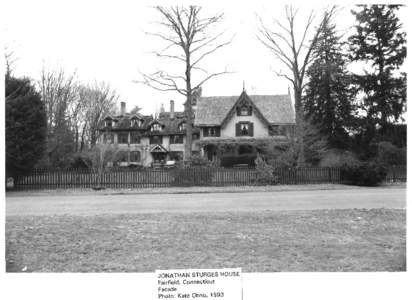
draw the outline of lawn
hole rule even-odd
[[[9,272],[104,272],[152,272],[156,269],[181,268],[208,268],[241,267],[244,272],[315,271],[406,271],[406,211],[387,209],[351,209],[344,210],[289,211],[281,212],[268,211],[245,213],[123,214],[88,216],[30,216],[6,218],[6,267]]]

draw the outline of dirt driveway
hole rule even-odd
[[[6,216],[21,215],[50,215],[59,214],[82,215],[133,213],[184,212],[216,212],[257,211],[270,210],[275,211],[292,210],[371,208],[406,208],[406,189],[402,187],[398,188],[380,187],[376,188],[349,189],[284,191],[270,192],[225,193],[177,194],[155,194],[95,195],[91,194],[83,195],[76,195],[28,196],[30,195],[6,197]]]

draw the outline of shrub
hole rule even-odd
[[[278,182],[277,178],[274,174],[274,172],[275,168],[264,161],[262,157],[259,154],[255,160],[257,176],[256,179],[256,183],[262,185],[268,185],[275,184]]]
[[[392,144],[392,143],[385,141],[377,143],[377,154],[376,159],[378,162],[387,166],[392,165],[405,165],[406,163],[406,148],[399,148]]]
[[[249,166],[254,166],[255,164],[256,155],[250,154],[243,154],[243,155],[223,156],[221,158],[221,166],[226,167],[233,167],[233,165],[240,164],[246,164]]]
[[[209,161],[206,157],[196,154],[197,155],[192,155],[191,160],[191,165],[194,166],[212,166],[213,164],[213,162]]]
[[[365,186],[376,186],[380,184],[386,177],[387,171],[385,167],[379,164],[372,162],[365,162],[357,165],[345,165],[342,167],[341,174],[345,183],[356,185]]]
[[[332,150],[327,152],[325,156],[322,159],[319,164],[320,167],[341,167],[346,165],[347,166],[357,166],[361,163],[354,153],[349,151]]]

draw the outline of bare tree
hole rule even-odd
[[[72,127],[72,120],[77,118],[71,114],[70,107],[76,106],[75,102],[78,100],[78,86],[75,80],[75,73],[67,74],[62,68],[55,70],[48,70],[43,66],[41,77],[39,84],[42,100],[46,108],[47,120],[47,146],[48,162],[55,166],[65,166],[68,160],[68,156],[73,152],[74,141]],[[80,110],[76,110],[72,112],[77,112]]]
[[[302,166],[305,162],[304,151],[304,137],[302,99],[302,93],[305,85],[304,81],[307,67],[309,66],[312,60],[312,52],[318,40],[323,24],[327,22],[333,15],[335,7],[324,12],[320,25],[316,28],[313,36],[309,38],[309,32],[312,28],[316,16],[313,10],[310,12],[303,29],[303,33],[300,39],[297,36],[296,24],[298,9],[289,5],[285,7],[285,22],[283,23],[275,18],[273,21],[274,28],[271,29],[265,25],[261,18],[259,18],[258,37],[259,41],[273,53],[276,59],[280,60],[288,68],[288,73],[276,72],[277,75],[285,78],[292,83],[294,90],[296,128],[298,149],[298,166]]]
[[[79,91],[80,102],[83,103],[83,113],[81,123],[82,124],[80,146],[80,151],[83,151],[86,144],[88,144],[92,147],[96,144],[98,137],[98,126],[104,117],[114,113],[116,103],[119,97],[116,91],[112,89],[108,83],[102,82],[96,82],[92,85],[82,86]]]
[[[231,40],[223,42],[219,42],[224,32],[213,34],[213,27],[222,20],[224,14],[220,14],[210,17],[200,17],[201,7],[196,6],[184,7],[172,7],[168,8],[157,6],[156,9],[161,14],[162,20],[159,24],[165,31],[164,33],[158,32],[149,34],[159,38],[168,44],[162,51],[154,51],[155,55],[160,58],[169,59],[184,64],[184,74],[171,74],[165,71],[160,71],[150,74],[142,74],[143,79],[139,82],[147,85],[159,91],[175,91],[186,97],[185,107],[186,127],[186,139],[184,157],[184,161],[190,161],[191,157],[192,137],[192,130],[194,116],[192,108],[192,100],[194,92],[199,88],[207,81],[214,77],[228,73],[227,70],[214,73],[210,73],[200,65],[205,58],[219,49],[229,44]],[[203,77],[196,83],[194,83],[193,76],[193,71],[198,71]]]
[[[109,169],[109,165],[114,162],[119,151],[118,147],[115,145],[105,143],[101,143],[103,144],[96,145],[87,151],[82,153],[81,156],[83,160],[87,167],[95,172],[94,182],[95,184],[94,189],[103,189],[102,183],[103,173]]]
[[[12,73],[16,60],[14,51],[9,48],[10,47],[5,46],[4,49],[5,61],[6,73],[5,75],[6,79],[10,77]]]

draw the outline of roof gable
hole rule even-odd
[[[157,144],[153,146],[152,147],[150,150],[150,152],[155,153],[165,153],[169,152],[162,146],[163,145]]]
[[[267,121],[269,124],[295,124],[295,117],[290,95],[247,95],[247,96],[256,108]],[[240,97],[238,96],[216,96],[214,97],[202,97],[198,99],[195,121],[195,126],[220,126],[230,112],[235,106]]]
[[[252,106],[253,110],[261,121],[267,125],[269,125],[269,124],[268,120],[264,117],[260,111],[253,102],[244,90],[242,93],[229,111],[226,116],[222,121],[220,125],[223,126],[233,117],[236,112],[238,106],[243,104],[244,103]]]

